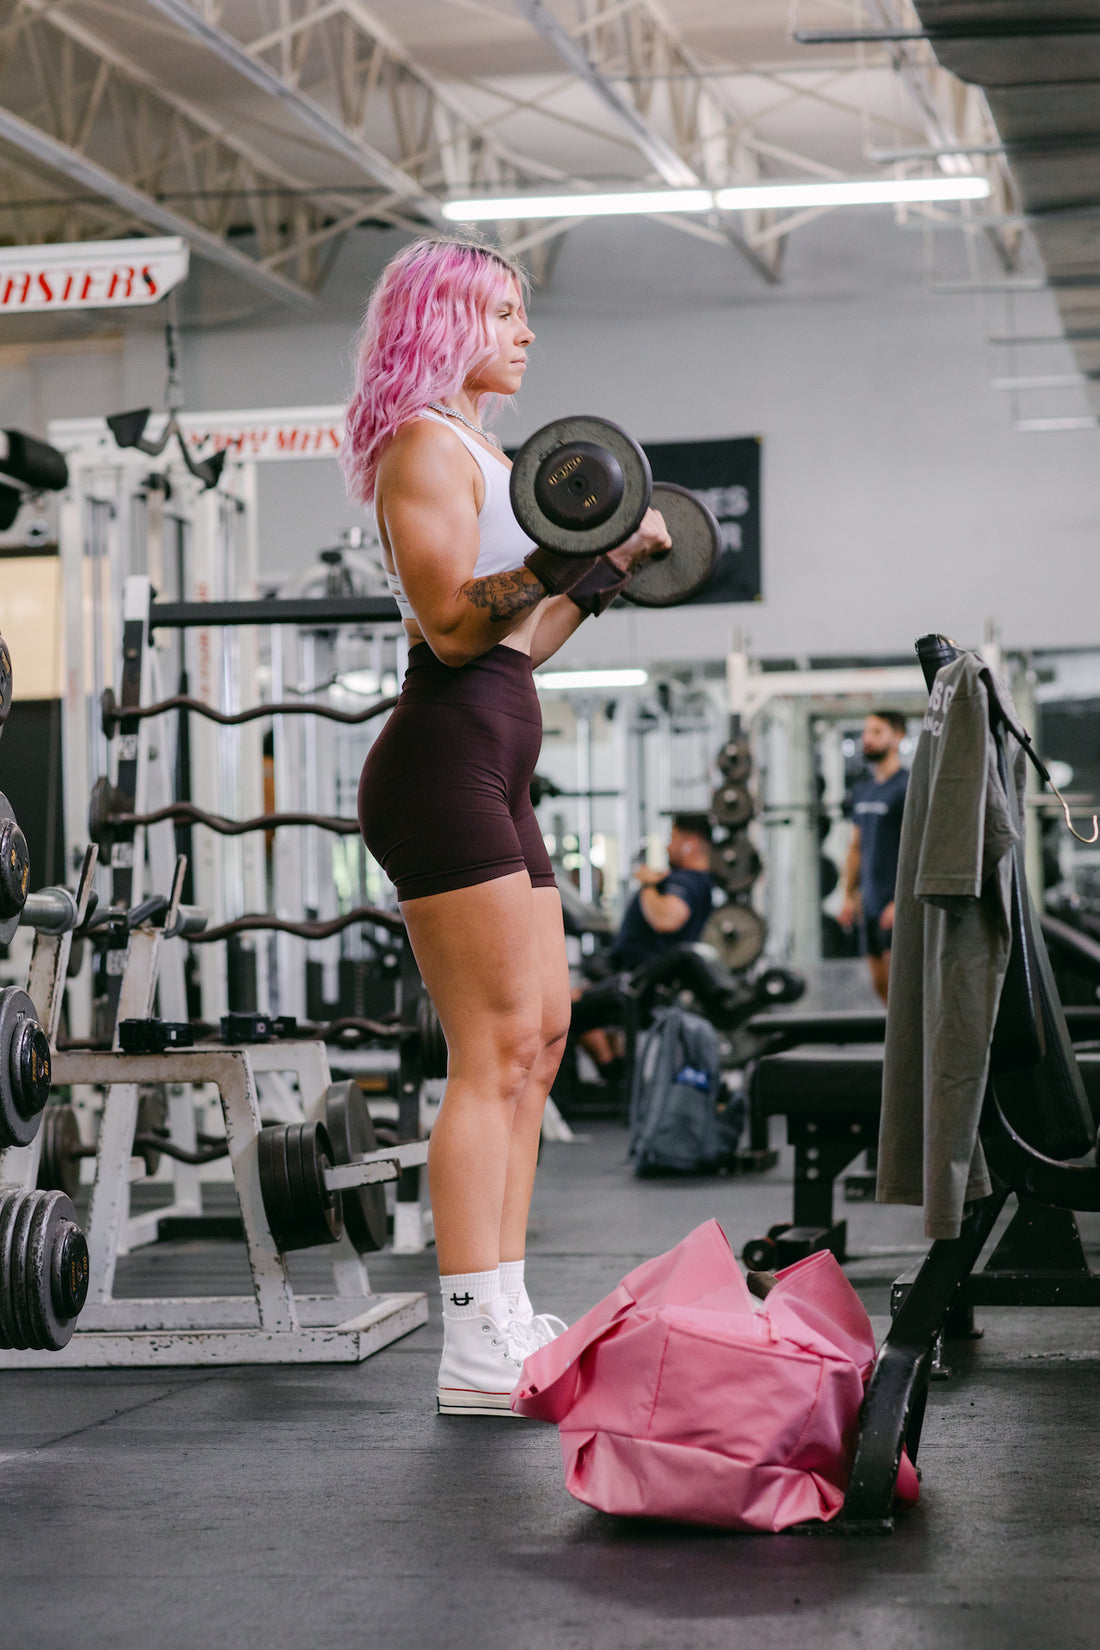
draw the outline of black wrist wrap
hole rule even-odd
[[[603,613],[613,602],[630,581],[630,574],[622,572],[601,555],[582,578],[567,591],[569,599],[588,615],[597,616]]]
[[[565,555],[538,546],[524,558],[524,564],[540,582],[549,595],[569,593],[599,561],[600,557],[589,557]]]

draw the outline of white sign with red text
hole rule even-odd
[[[0,249],[0,315],[18,313],[48,313],[61,310],[111,308],[155,304],[188,275],[189,250],[186,240],[175,237],[10,247]]]
[[[303,458],[335,457],[342,439],[344,407],[328,406],[206,414],[182,414],[179,421],[189,445],[204,456],[226,448],[230,457],[263,461]]]
[[[189,447],[200,458],[225,448],[230,459],[265,462],[336,457],[343,436],[344,406],[335,405],[204,413],[181,413],[178,421]],[[49,426],[49,440],[64,452],[117,450],[103,418],[52,420]],[[156,442],[164,428],[165,414],[153,414],[145,430],[146,437]]]

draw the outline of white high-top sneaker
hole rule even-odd
[[[444,1347],[438,1376],[437,1405],[439,1414],[511,1414],[510,1396],[521,1375],[524,1359],[542,1344],[531,1329],[515,1317],[503,1296],[482,1304],[475,1316],[460,1319],[444,1318]]]

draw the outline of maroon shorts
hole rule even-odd
[[[413,645],[399,701],[370,751],[361,776],[358,795],[358,815],[363,839],[404,900],[456,890],[526,869],[534,887],[555,887],[553,870],[530,800],[529,787],[541,747],[542,719],[529,656],[501,644],[457,670],[440,663],[426,644]]]

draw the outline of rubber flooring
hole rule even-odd
[[[1037,1650],[1093,1650],[1100,1620],[1100,1325],[1091,1311],[984,1309],[985,1339],[960,1351],[954,1379],[933,1386],[921,1452],[922,1499],[887,1538],[742,1536],[613,1519],[577,1504],[565,1492],[556,1431],[512,1418],[437,1418],[432,1397],[441,1336],[434,1295],[431,1322],[359,1366],[0,1373],[0,1517],[5,1528],[0,1637],[4,1649],[188,1650],[225,1645],[268,1650],[377,1645],[396,1650],[781,1650],[806,1643],[818,1650]],[[545,1146],[536,1192],[528,1268],[537,1307],[576,1318],[627,1271],[714,1215],[736,1247],[790,1213],[790,1172],[785,1160],[767,1176],[676,1182],[634,1180],[624,1161],[624,1132],[606,1121],[586,1127],[583,1140]],[[194,1240],[140,1249],[120,1264],[119,1293],[225,1292],[248,1287],[241,1247]],[[892,1278],[923,1249],[919,1211],[849,1205],[851,1275],[881,1332]],[[375,1289],[432,1288],[433,1257],[379,1255],[370,1266]],[[309,1254],[294,1264],[299,1286],[320,1282],[319,1260]],[[1090,1249],[1100,1248],[1100,1221],[1082,1222]]]

